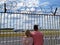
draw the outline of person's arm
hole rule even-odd
[[[33,37],[32,31],[31,33],[30,31],[31,37]]]
[[[44,40],[42,36],[42,38],[41,41],[42,39],[41,45],[45,44],[44,43]]]

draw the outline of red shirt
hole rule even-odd
[[[34,45],[43,45],[43,34],[41,32],[37,31],[35,31],[31,32],[31,34],[33,39]]]

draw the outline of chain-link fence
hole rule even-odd
[[[41,31],[43,33],[44,37],[44,45],[60,45],[60,15],[57,14],[60,14],[59,11],[60,8],[58,8],[58,12],[57,9],[56,7],[57,7],[56,4],[55,5],[55,7],[51,7],[52,6],[47,7],[47,9],[41,6],[41,5],[38,7],[34,7],[35,5],[38,6],[35,4],[37,1],[36,2],[32,1],[34,2],[31,7],[30,3],[27,4],[27,3],[29,1],[25,0],[26,1],[27,1],[26,3],[22,2],[23,1],[20,2],[19,0],[17,1],[12,1],[8,0],[10,1],[6,0],[8,1],[4,0],[6,1],[2,2],[2,4],[0,4],[0,45],[22,45],[22,39],[25,35],[25,32],[28,28],[28,30],[33,31],[33,27],[36,23],[38,25],[39,31]],[[56,8],[56,10],[54,10],[55,8]],[[46,14],[43,14],[44,13]]]
[[[0,13],[0,45],[22,45],[21,42],[22,44],[21,40],[24,35],[24,32],[28,29],[29,30],[33,30],[33,27],[36,23],[39,27],[39,29],[44,35],[44,45],[59,45],[60,43],[59,44],[60,40],[60,15],[57,15],[53,16],[55,15],[45,14],[40,14],[26,13]]]

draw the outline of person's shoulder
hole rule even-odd
[[[32,34],[34,31],[29,32]]]
[[[39,31],[40,34],[43,35],[43,33]]]
[[[40,31],[36,31],[38,35],[39,34],[44,34]]]
[[[23,39],[28,38],[25,36],[23,36]]]

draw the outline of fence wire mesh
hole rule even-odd
[[[14,13],[16,14],[10,13],[0,13],[0,45],[22,45],[22,38],[25,34],[24,33],[27,29],[31,31],[33,30],[33,26],[36,24],[40,26],[37,27],[39,27],[39,31],[41,31],[44,35],[44,45],[59,45],[60,43],[60,15],[54,15],[56,16],[45,14],[47,15],[43,14],[44,15],[40,14],[29,14],[25,13],[27,14],[20,13],[22,14],[17,13],[19,14]]]

